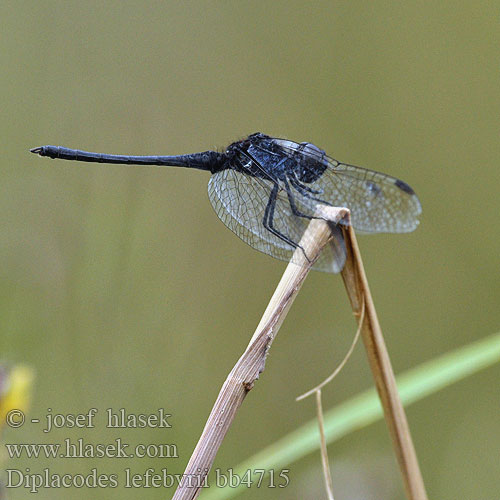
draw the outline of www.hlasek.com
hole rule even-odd
[[[130,468],[124,469],[123,475],[99,473],[96,468],[85,474],[67,474],[53,473],[47,468],[38,473],[34,473],[27,467],[22,471],[18,469],[6,469],[7,476],[5,487],[10,488],[24,488],[31,493],[37,493],[42,489],[59,488],[90,488],[116,488],[120,486],[127,488],[163,488],[167,489],[177,487],[181,484],[191,488],[209,488],[213,486],[220,488],[254,487],[281,488],[287,487],[289,483],[289,469],[284,469],[278,472],[271,469],[255,469],[239,474],[230,469],[225,470],[215,469],[213,479],[209,481],[206,469],[203,473],[189,475],[168,473],[167,468],[157,470],[150,468],[141,473],[133,473]]]
[[[133,446],[119,438],[110,443],[94,443],[86,442],[82,437],[75,440],[69,438],[65,438],[62,443],[6,443],[5,445],[9,459],[32,458],[55,458],[68,459],[91,458],[179,458],[177,445],[172,443],[140,443]]]

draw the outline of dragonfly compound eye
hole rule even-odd
[[[301,143],[297,150],[297,160],[299,168],[296,169],[298,178],[302,182],[307,183],[311,183],[317,180],[323,173],[326,169],[328,165],[325,152],[313,144],[309,143]]]

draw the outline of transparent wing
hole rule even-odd
[[[275,201],[272,221],[273,229],[284,237],[279,237],[264,227],[264,218],[274,184],[273,182],[246,175],[231,169],[226,169],[212,175],[209,182],[208,189],[209,198],[214,209],[221,221],[239,237],[254,248],[273,257],[287,261],[291,260],[296,248],[286,240],[299,244],[311,219],[294,214],[285,187],[281,184]],[[333,227],[332,232],[334,237],[331,243],[324,248],[319,258],[312,267],[315,269],[330,272],[339,272],[343,267],[345,260],[346,253],[341,231],[338,227]],[[310,205],[308,200],[302,204],[302,195],[290,187],[297,209],[312,214],[314,209]]]
[[[312,208],[319,200],[331,205],[350,208],[352,224],[356,230],[367,233],[376,233],[380,232],[397,233],[410,232],[416,229],[421,208],[420,201],[410,186],[396,178],[374,171],[351,165],[340,163],[329,157],[318,148],[309,144],[305,146],[291,141],[280,139],[275,139],[276,143],[280,145],[286,153],[295,157],[306,169],[308,164],[314,169],[314,164],[318,162],[326,167],[319,177],[312,182],[303,185],[316,193],[302,191],[298,194],[302,203]],[[313,161],[301,161],[305,158]]]

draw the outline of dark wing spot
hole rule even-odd
[[[396,180],[395,185],[400,189],[410,195],[414,195],[415,193],[411,187],[407,184],[404,182],[400,180]]]

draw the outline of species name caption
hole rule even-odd
[[[93,407],[84,413],[60,413],[48,408],[43,418],[26,419],[24,412],[18,409],[12,409],[5,415],[5,424],[12,429],[22,428],[27,422],[39,427],[43,436],[58,436],[57,442],[12,442],[4,444],[7,458],[4,462],[3,485],[7,488],[21,488],[33,494],[48,488],[145,488],[176,488],[181,484],[189,487],[208,488],[212,486],[221,488],[254,487],[283,488],[289,485],[289,470],[257,469],[241,471],[213,469],[208,476],[208,470],[199,470],[190,475],[170,473],[166,467],[155,469],[150,467],[134,470],[126,463],[126,459],[179,459],[178,446],[174,443],[129,443],[120,436],[106,443],[96,443],[73,434],[79,430],[96,428],[107,429],[111,432],[125,432],[127,436],[131,436],[129,429],[161,429],[163,438],[165,430],[172,429],[172,414],[161,408],[151,413],[132,413],[123,408],[116,410],[109,408],[102,412]],[[125,466],[118,471],[100,471],[95,462],[87,463],[85,470],[69,473],[62,469],[69,459],[116,459]],[[33,467],[15,467],[15,460],[31,460],[35,463],[49,461],[50,467],[39,465],[38,470]],[[59,439],[60,434],[65,431],[69,434]]]

